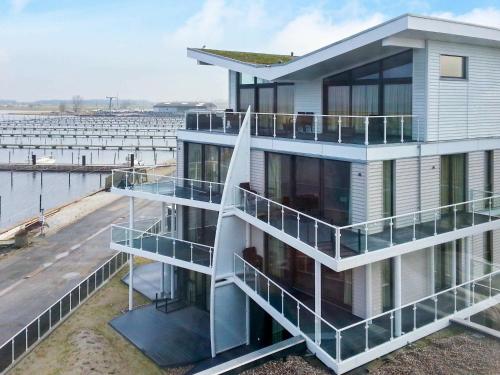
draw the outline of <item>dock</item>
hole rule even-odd
[[[52,172],[82,172],[105,173],[110,173],[114,169],[121,167],[117,165],[96,165],[96,164],[81,166],[83,165],[67,164],[36,164],[36,165],[25,163],[0,163],[0,171],[30,171],[39,172],[43,171]]]

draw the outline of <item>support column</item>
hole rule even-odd
[[[161,296],[164,297],[165,295],[165,263],[161,262]]]
[[[167,216],[166,209],[166,204],[167,203],[163,202],[161,204],[161,218],[160,220],[161,232],[163,235],[166,231],[166,219],[167,221],[166,214]]]
[[[464,269],[465,276],[465,280],[464,281],[468,282],[472,280],[472,270],[471,272],[472,264],[472,236],[469,236],[463,239],[464,244],[465,260],[465,271]],[[470,306],[472,296],[471,293],[471,285],[467,284],[466,290],[467,296],[467,306]]]
[[[395,256],[393,264],[394,286],[394,308],[400,308],[402,304],[402,296],[401,289],[402,291],[401,283],[402,285],[401,264],[401,256]],[[401,324],[401,310],[397,310],[395,313],[395,337],[401,336],[402,331]]]
[[[249,297],[250,296],[246,295],[245,305],[246,321],[246,345],[250,345],[250,302]]]
[[[322,295],[321,274],[322,270],[321,269],[321,263],[315,259],[315,312],[317,316],[321,318],[322,310]],[[317,317],[315,320],[315,340],[316,344],[321,345],[321,320]]]
[[[452,242],[452,246],[451,265],[452,277],[451,284],[452,282],[452,287],[455,287],[457,284],[457,271],[456,252],[456,240],[455,240],[453,241]]]
[[[373,296],[372,277],[372,263],[365,265],[365,318],[369,318],[372,316],[373,312],[373,302],[372,294]]]
[[[429,260],[428,258],[429,264],[429,270],[430,290],[430,294],[434,294],[435,292],[435,246],[431,246],[429,249]]]
[[[251,245],[251,227],[249,223],[246,223],[246,228],[245,232],[246,232],[245,244],[246,248],[250,247]]]
[[[134,227],[134,214],[135,206],[134,197],[129,197],[129,230],[130,228],[129,235],[129,246],[133,248],[133,234],[132,230]],[[133,275],[134,259],[134,255],[130,254],[129,261],[129,310],[133,310]]]
[[[170,265],[170,298],[173,299],[174,299],[175,295],[175,291],[176,287],[175,282],[175,267],[172,265]]]
[[[177,238],[176,231],[177,227],[176,223],[177,217],[177,206],[173,204],[171,206],[171,236]]]

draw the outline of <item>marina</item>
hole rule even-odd
[[[133,157],[134,165],[164,165],[175,158],[177,129],[183,125],[184,115],[121,114],[105,115],[27,115],[2,113],[0,119],[0,232],[28,219],[39,216],[42,209],[46,210],[75,200],[104,188],[106,178],[114,167],[129,166]]]

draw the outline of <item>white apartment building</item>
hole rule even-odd
[[[203,64],[227,68],[229,79],[229,108],[224,111],[200,111],[186,114],[186,129],[178,131],[177,176],[162,176],[130,170],[114,171],[114,193],[131,197],[130,227],[113,226],[111,248],[168,264],[170,298],[185,300],[209,312],[212,355],[249,343],[270,344],[291,336],[304,336],[309,350],[337,373],[343,373],[448,326],[452,317],[467,317],[500,302],[500,39],[499,29],[413,15],[404,15],[300,57],[188,48],[188,56]],[[163,207],[161,223],[155,231],[135,229],[134,199],[151,199]]]

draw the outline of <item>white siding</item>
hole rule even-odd
[[[422,140],[424,139],[426,122],[426,106],[427,78],[427,49],[413,49],[413,74],[412,97],[412,113],[416,118],[413,123],[413,138]],[[418,130],[420,130],[420,134],[418,134]]]
[[[300,112],[312,112],[316,114],[322,114],[322,80],[315,80],[313,81],[299,81],[295,82],[295,106],[294,104],[295,113]]]
[[[372,305],[372,315],[381,314],[383,309],[382,300],[382,262],[376,262],[372,264],[372,297],[371,301]]]
[[[426,249],[414,252],[402,256],[401,262],[401,270],[402,278],[401,282],[402,304],[406,304],[424,297],[430,294],[431,288],[428,278],[429,273],[428,268],[429,263],[427,258],[430,254]]]
[[[355,163],[351,163],[351,222],[354,223],[362,222],[366,221],[366,209],[367,187],[366,180],[367,168],[367,164]]]
[[[236,111],[237,109],[237,74],[235,71],[229,70],[228,89],[228,108],[230,108]]]
[[[250,180],[251,178],[251,188],[259,193],[259,194],[264,195],[265,191],[265,155],[264,151],[256,150],[252,150],[251,153]]]
[[[471,252],[472,261],[471,266],[472,278],[476,278],[482,276],[484,273],[484,267],[481,261],[485,259],[484,248],[484,233],[479,233],[481,234],[473,235],[471,242],[472,247]]]
[[[366,303],[365,284],[366,286],[365,279],[366,274],[364,267],[357,267],[352,270],[352,310],[353,314],[358,316],[364,318],[366,314]]]
[[[469,194],[468,199],[478,198],[482,198],[484,196],[482,194],[472,193],[475,191],[484,191],[485,173],[485,153],[482,151],[478,151],[476,152],[472,152],[467,154],[467,187]],[[481,207],[475,206],[479,209]]]
[[[499,193],[500,193],[500,149],[496,149],[498,150],[494,150],[493,159],[493,191]]]
[[[176,164],[176,173],[177,177],[182,178],[184,177],[184,145],[182,141],[177,141],[177,150],[176,155],[177,159]]]
[[[420,171],[421,176],[420,181],[420,209],[422,210],[434,208],[440,206],[440,156],[430,156],[426,157],[422,157]],[[434,216],[431,212],[430,214],[422,215],[422,219],[426,220]]]
[[[427,76],[428,84],[427,139],[432,141],[476,137],[498,136],[500,132],[500,83],[500,49],[462,44],[428,41],[428,65]],[[446,80],[440,79],[440,54],[458,55],[467,57],[468,75],[466,80]]]
[[[415,212],[419,210],[419,188],[418,184],[419,178],[419,162],[417,158],[410,158],[406,159],[399,159],[395,161],[395,191],[394,210],[396,215],[398,215]],[[397,227],[409,225],[413,222],[413,218],[409,216],[396,220],[395,225]]]
[[[255,227],[250,225],[250,244],[257,249],[257,253],[261,256],[264,257],[264,232],[259,229]]]
[[[500,264],[500,230],[496,230],[494,231],[493,232],[493,263],[498,264],[496,265]]]
[[[383,161],[377,161],[368,163],[367,189],[368,193],[368,203],[367,220],[375,220],[383,217]]]

